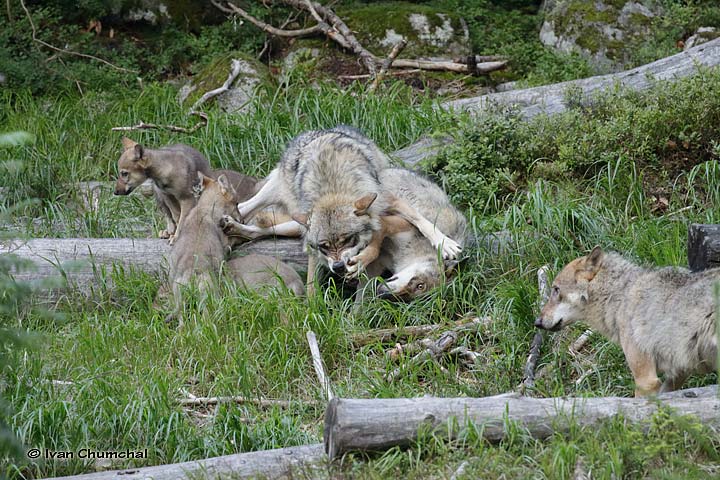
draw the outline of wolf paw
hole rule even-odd
[[[159,238],[164,239],[169,239],[171,235],[171,233],[167,230],[162,230],[159,234]]]
[[[439,246],[442,250],[444,260],[448,260],[455,259],[460,254],[462,250],[462,246],[457,242],[446,236],[442,236],[438,245],[434,245],[437,249]]]
[[[170,234],[168,238],[168,243],[171,245],[173,245],[177,239],[177,235],[175,234]]]
[[[234,220],[230,215],[223,215],[219,221],[218,226],[222,229],[225,234],[228,234],[232,229],[232,224]]]
[[[357,256],[350,259],[346,264],[346,272],[344,276],[346,279],[350,279],[357,278],[364,269],[363,264]]]

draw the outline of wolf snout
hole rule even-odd
[[[346,266],[344,262],[345,261],[336,261],[332,263],[331,269],[334,273],[342,275],[346,272]]]
[[[389,299],[394,299],[395,297],[394,293],[384,284],[379,284],[376,289],[376,294],[377,298],[388,300]]]
[[[542,329],[544,329],[543,323],[541,317],[537,317],[535,320],[534,325],[536,327]]]

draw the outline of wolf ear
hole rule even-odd
[[[225,174],[223,174],[219,176],[218,175],[217,182],[220,186],[221,192],[224,196],[225,195],[229,192],[231,192],[234,196],[234,189],[230,183],[229,182]]]
[[[293,220],[302,225],[307,229],[309,226],[308,219],[309,221],[309,215],[305,213],[300,213],[302,214],[293,214],[291,217]]]
[[[460,263],[460,261],[456,259],[452,259],[454,260],[443,260],[443,263],[446,276],[448,276],[454,272],[456,268]]]
[[[356,200],[353,204],[354,208],[355,208],[354,212],[356,216],[365,215],[370,207],[377,198],[377,193],[372,193],[364,196]]]
[[[203,190],[207,188],[214,182],[216,181],[211,178],[212,177],[205,176],[202,172],[198,172],[198,177],[200,185]]]
[[[146,157],[146,153],[143,146],[139,144],[135,144],[134,149],[134,161],[139,163],[142,167],[147,167],[149,164],[148,158]]]
[[[597,244],[586,258],[585,264],[587,269],[596,272],[598,271],[601,265],[604,254],[600,246]]]
[[[138,143],[132,140],[127,137],[123,136],[121,140],[124,150],[128,150],[135,147]]]

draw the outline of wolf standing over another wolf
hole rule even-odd
[[[681,386],[689,375],[696,372],[709,372],[716,368],[718,348],[715,323],[714,285],[720,280],[720,268],[694,273],[682,268],[670,267],[651,269],[640,267],[614,253],[604,253],[598,246],[590,254],[572,261],[556,276],[549,299],[535,323],[538,328],[556,331],[577,321],[584,321],[593,328],[621,346],[636,383],[635,395],[639,396],[675,390]],[[658,371],[665,372],[666,379],[661,385],[657,375]]]
[[[461,249],[459,244],[445,235],[406,202],[395,197],[384,188],[379,179],[380,172],[389,166],[389,159],[372,141],[353,128],[340,126],[329,130],[305,132],[292,141],[277,166],[267,178],[265,184],[254,197],[237,205],[241,219],[247,218],[260,209],[270,205],[280,205],[287,209],[294,220],[265,230],[240,225],[228,218],[224,219],[226,225],[251,237],[270,235],[301,236],[304,226],[307,230],[305,237],[307,246],[313,251],[308,260],[308,286],[312,288],[317,258],[324,260],[332,272],[345,275],[348,266],[359,265],[357,255],[372,242],[380,243],[383,233],[383,217],[397,215],[416,227],[436,247],[441,247],[445,257],[451,258],[457,255]]]

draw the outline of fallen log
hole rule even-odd
[[[13,254],[18,258],[29,263],[28,268],[13,271],[12,275],[19,281],[37,282],[62,275],[70,286],[86,291],[98,281],[99,272],[103,269],[112,269],[113,265],[153,273],[162,272],[167,266],[166,257],[171,248],[167,240],[159,239],[63,238],[58,239],[42,238],[29,240],[15,239],[0,242],[0,255]],[[235,250],[241,253],[252,253],[277,256],[297,270],[305,270],[307,264],[306,255],[299,239],[288,239],[275,238],[244,243]]]
[[[272,479],[287,478],[316,478],[319,472],[327,469],[327,457],[321,443],[301,446],[254,452],[229,455],[188,462],[130,469],[108,471],[56,478],[64,480],[143,480],[147,479],[160,480],[175,480],[195,478],[231,478],[235,479],[258,478]]]
[[[593,95],[619,86],[626,90],[639,91],[648,89],[659,81],[668,80],[675,80],[696,74],[699,69],[720,66],[720,38],[682,52],[633,69],[621,72],[537,87],[507,91],[441,103],[440,107],[449,110],[464,111],[474,116],[480,115],[495,107],[515,107],[522,118],[529,119],[541,114],[553,115],[568,110],[568,92],[573,92],[573,102],[590,100]],[[411,167],[428,158],[434,157],[443,148],[452,143],[447,137],[439,139],[427,137],[422,137],[415,143],[395,153],[396,157]]]
[[[481,398],[447,398],[425,397],[407,399],[351,399],[335,398],[329,404],[325,414],[324,437],[325,450],[331,460],[351,451],[380,451],[396,446],[409,444],[418,437],[418,431],[431,431],[438,435],[452,438],[470,421],[483,428],[478,431],[489,441],[499,441],[504,438],[510,422],[518,424],[536,438],[545,438],[557,432],[566,432],[571,425],[592,426],[604,420],[621,415],[627,422],[636,423],[649,419],[661,406],[670,407],[680,414],[695,415],[703,425],[720,426],[720,402],[717,385],[708,387],[684,390],[661,395],[655,399],[610,397],[590,398],[533,398],[510,394]]]

